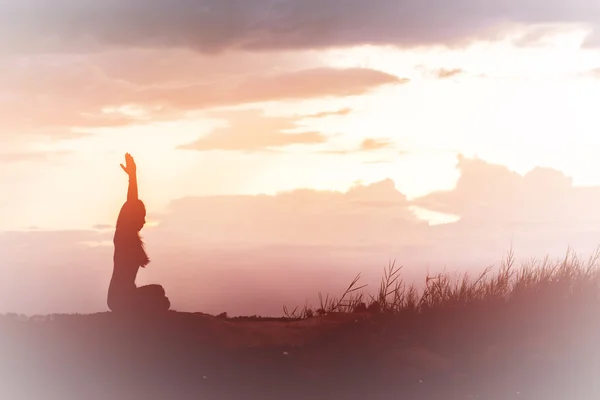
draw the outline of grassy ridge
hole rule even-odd
[[[284,308],[285,318],[233,317],[172,312],[160,317],[141,317],[136,320],[117,318],[109,313],[24,319],[14,315],[0,318],[1,385],[14,398],[50,398],[147,399],[151,398],[288,399],[503,399],[600,399],[600,251],[585,261],[570,251],[561,260],[534,260],[517,268],[512,250],[494,273],[490,267],[477,276],[441,274],[427,277],[422,289],[403,283],[400,270],[392,262],[385,271],[377,294],[365,295],[358,275],[339,298],[319,295],[319,307]]]
[[[385,271],[377,294],[366,296],[359,291],[367,285],[358,286],[360,273],[351,283],[341,297],[332,298],[318,294],[320,306],[316,308],[305,306],[301,309],[297,307],[291,310],[284,306],[284,313],[287,318],[302,319],[334,312],[353,312],[366,311],[389,314],[418,313],[450,308],[517,303],[529,304],[543,302],[579,302],[587,300],[594,301],[600,297],[600,248],[586,260],[580,259],[576,253],[568,250],[564,258],[554,261],[547,257],[541,260],[533,259],[519,268],[515,267],[515,256],[511,248],[496,274],[492,274],[492,267],[487,268],[477,276],[473,277],[468,273],[455,277],[445,274],[426,277],[424,289],[418,290],[415,285],[407,285],[401,278],[401,267],[396,267],[395,262],[391,263]]]

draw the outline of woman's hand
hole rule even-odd
[[[132,156],[128,153],[126,153],[125,156],[125,162],[126,160],[125,166],[122,164],[120,164],[121,168],[131,177],[131,176],[135,176],[136,172],[136,165],[134,160]]]

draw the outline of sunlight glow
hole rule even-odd
[[[600,66],[600,53],[579,48],[589,29],[575,26],[551,26],[518,30],[497,42],[476,42],[462,49],[442,47],[399,49],[388,46],[363,46],[325,50],[314,54],[324,66],[341,68],[358,67],[375,69],[410,81],[370,89],[359,95],[276,101],[192,111],[176,119],[105,128],[80,127],[72,129],[78,136],[65,140],[29,144],[22,149],[69,154],[41,172],[30,175],[40,182],[37,190],[47,190],[46,203],[58,211],[49,215],[25,200],[19,202],[20,215],[31,215],[24,225],[79,227],[111,222],[123,199],[126,182],[118,166],[125,151],[135,154],[140,166],[140,189],[149,209],[161,213],[173,199],[197,195],[274,193],[299,188],[346,191],[356,179],[369,183],[389,178],[394,180],[399,190],[410,199],[435,191],[452,188],[459,176],[455,168],[457,154],[475,154],[491,162],[503,164],[519,172],[525,172],[537,165],[559,168],[582,184],[600,184],[600,162],[593,149],[600,145],[595,107],[600,103],[600,81],[581,75]],[[264,111],[265,118],[278,117],[291,118],[297,127],[282,132],[317,132],[327,138],[323,143],[269,148],[257,151],[183,150],[178,147],[193,143],[230,124],[226,113],[251,108]],[[146,119],[150,110],[133,103],[103,108],[103,113]],[[377,150],[360,150],[360,144],[367,139],[388,141],[389,145]],[[74,213],[72,204],[89,200],[89,192],[95,193],[89,208],[102,211]],[[61,194],[69,191],[73,184],[82,190],[71,195],[68,206]],[[443,80],[438,75],[443,70],[456,72]],[[3,222],[16,228],[16,216]],[[31,195],[24,187],[17,196],[27,197]],[[327,111],[332,115],[315,118],[310,116]],[[210,113],[217,110],[225,113],[220,117]],[[438,217],[428,215],[425,220],[437,221]],[[59,212],[60,207],[68,207],[69,212]]]
[[[441,225],[452,223],[456,222],[460,220],[460,216],[447,214],[436,212],[419,207],[415,206],[411,206],[410,209],[418,218],[425,221],[429,223],[430,226]]]

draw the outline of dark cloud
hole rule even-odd
[[[0,6],[0,34],[4,51],[88,51],[109,46],[144,47],[187,47],[205,53],[214,53],[234,49],[264,50],[271,49],[294,49],[367,44],[378,44],[406,46],[436,44],[451,44],[477,37],[490,35],[494,29],[513,24],[585,23],[596,27],[600,20],[600,4],[594,0],[549,1],[539,0],[515,0],[499,1],[461,0],[452,2],[436,0],[372,0],[367,6],[363,0],[153,0],[107,0],[100,2],[93,0],[22,0],[17,2],[3,1]]]

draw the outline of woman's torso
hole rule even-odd
[[[135,240],[128,240],[120,238],[116,235],[114,242],[113,271],[111,279],[111,288],[122,290],[126,290],[135,289],[135,282],[138,271],[140,267],[139,254],[138,256],[139,251],[136,247],[137,244]]]

